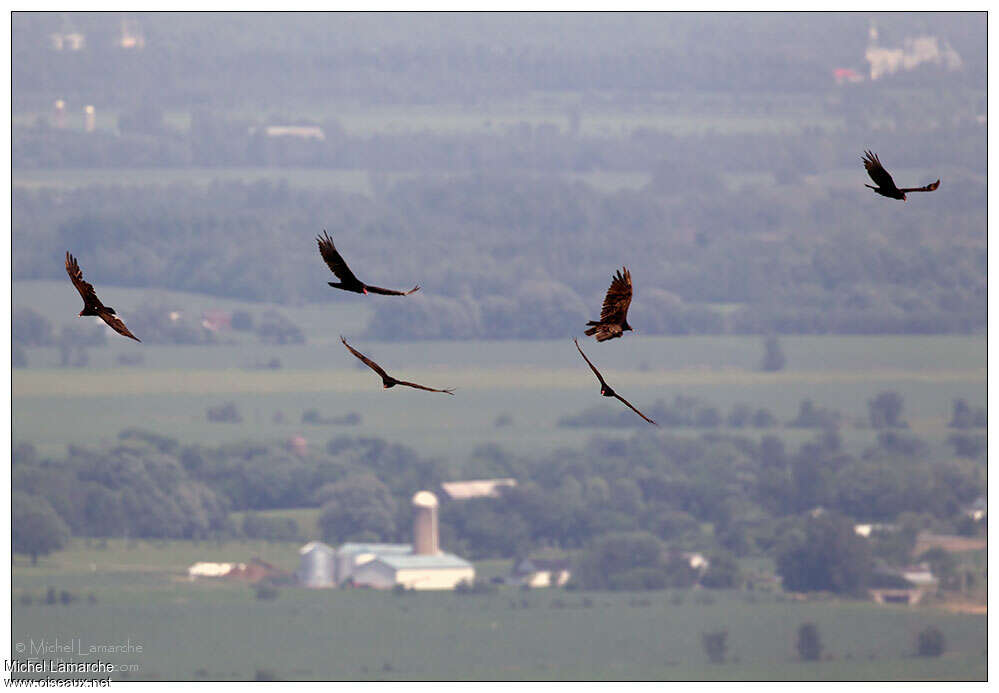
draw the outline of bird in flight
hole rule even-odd
[[[584,332],[588,336],[594,336],[598,342],[621,337],[624,331],[629,331],[633,329],[627,322],[627,314],[632,298],[632,284],[630,272],[626,267],[622,271],[617,271],[606,294],[603,304],[599,321],[588,321],[586,325],[593,326]]]
[[[350,346],[341,335],[341,340],[347,349],[356,357],[379,375],[381,376],[383,383],[383,388],[387,389],[399,385],[406,386],[427,391],[445,393],[453,395],[453,388],[447,389],[436,389],[409,382],[396,379],[389,375],[377,364]]]
[[[939,187],[940,180],[922,187],[898,189],[891,176],[882,165],[877,155],[867,150],[862,160],[869,175],[878,187],[866,185],[880,195],[895,199],[906,200],[906,193],[912,192],[933,191]]]
[[[577,340],[574,337],[574,341],[581,355],[599,380],[601,387],[601,395],[608,397],[615,397],[644,419],[650,423],[657,425],[654,421],[650,419],[641,412],[630,403],[614,391],[605,381],[600,373],[592,363],[586,356],[579,345]]]
[[[335,247],[331,238],[324,228],[324,236],[317,236],[319,250],[324,260],[330,269],[341,282],[327,282],[332,287],[362,294],[374,293],[385,295],[408,295],[420,290],[419,284],[407,292],[399,291],[368,285],[357,279]]]
[[[123,322],[115,314],[115,310],[111,307],[104,305],[97,296],[93,286],[84,280],[76,259],[67,250],[65,264],[66,270],[75,287],[83,298],[84,308],[78,316],[98,316],[114,330],[119,333],[136,341],[142,342],[130,332]]]

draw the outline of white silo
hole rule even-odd
[[[440,554],[438,531],[438,501],[435,495],[428,491],[418,491],[411,500],[414,508],[414,536],[413,553],[417,555],[436,555]]]

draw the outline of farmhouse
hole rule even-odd
[[[934,591],[938,584],[938,579],[934,577],[926,563],[894,569],[883,569],[874,573],[871,578],[869,592],[873,600],[880,604],[890,603],[914,605],[919,603],[927,593]]]
[[[440,486],[446,497],[452,500],[463,500],[486,497],[499,497],[502,488],[516,486],[516,480],[512,478],[499,478],[495,479],[486,479],[448,482],[442,482]]]
[[[511,584],[527,585],[533,588],[557,586],[564,586],[571,577],[570,562],[565,559],[553,559],[525,558],[515,562],[510,576],[506,581]]]

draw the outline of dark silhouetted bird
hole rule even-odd
[[[588,321],[587,325],[594,326],[584,332],[588,336],[594,336],[598,342],[621,337],[624,331],[629,331],[633,329],[627,322],[627,314],[632,298],[632,284],[630,272],[627,268],[623,268],[623,272],[618,270],[607,292],[603,304],[599,321]]]
[[[93,286],[89,283],[83,280],[82,273],[75,258],[67,250],[65,265],[68,274],[84,301],[84,308],[78,315],[83,316],[98,316],[114,330],[119,333],[136,341],[142,342],[131,333],[125,325],[115,314],[114,308],[104,305],[97,296]]]
[[[882,165],[877,155],[869,151],[865,151],[865,155],[862,160],[867,171],[872,180],[876,183],[877,187],[864,184],[879,194],[894,199],[906,200],[906,193],[936,190],[940,184],[940,179],[923,187],[898,189],[891,176]]]
[[[401,385],[428,391],[446,393],[452,395],[454,394],[453,389],[436,389],[405,381],[398,380],[389,375],[377,364],[350,346],[341,335],[341,340],[351,353],[379,375],[380,375],[383,381],[383,388],[387,389],[397,385]]]
[[[339,253],[328,233],[324,229],[324,236],[317,236],[319,250],[324,260],[330,269],[341,282],[327,282],[332,287],[363,294],[374,293],[388,295],[409,295],[421,289],[418,285],[406,292],[387,289],[366,284],[357,279]]]
[[[586,356],[579,345],[577,340],[574,337],[574,341],[581,355],[599,380],[601,387],[601,395],[608,397],[615,397],[648,422],[657,425],[658,424],[643,414],[630,403],[618,394],[608,385],[599,372]]]

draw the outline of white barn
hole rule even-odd
[[[381,589],[390,589],[397,585],[402,585],[408,589],[423,590],[452,590],[460,582],[464,580],[470,583],[474,580],[475,572],[472,564],[453,554],[441,553],[436,555],[402,554],[389,554],[381,555],[354,568],[352,578],[354,585]]]
[[[342,585],[353,576],[355,569],[381,556],[394,555],[403,555],[412,554],[414,547],[410,544],[373,543],[359,543],[349,542],[344,544],[336,551],[335,568],[335,580],[338,585]]]

